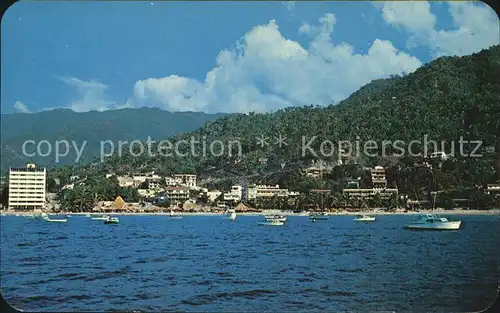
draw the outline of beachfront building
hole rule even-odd
[[[39,168],[34,164],[27,164],[26,168],[9,168],[9,192],[8,205],[9,209],[29,209],[34,210],[43,208],[45,204],[46,192],[46,168]]]
[[[190,194],[190,190],[188,187],[178,186],[168,186],[166,187],[165,188],[165,193],[170,201],[173,203],[174,202],[180,202],[182,203],[189,199]]]
[[[277,185],[254,185],[256,184],[248,186],[246,190],[246,200],[253,200],[261,198],[269,198],[274,196],[283,197],[287,197],[289,194],[288,189],[282,189]]]
[[[243,187],[239,185],[235,185],[231,187],[231,191],[229,192],[224,193],[223,198],[226,201],[232,201],[236,202],[241,201],[243,194]]]
[[[387,183],[385,171],[385,168],[381,166],[375,166],[377,167],[371,169],[371,178],[374,190],[375,189],[383,189],[387,187]]]
[[[364,199],[368,199],[373,198],[376,194],[380,195],[381,200],[382,199],[388,199],[394,194],[398,195],[398,189],[396,188],[390,188],[380,189],[376,188],[366,189],[355,188],[353,189],[343,189],[343,194],[346,195],[351,198]]]

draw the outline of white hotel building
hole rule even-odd
[[[42,209],[45,203],[46,191],[46,168],[38,168],[33,164],[27,164],[26,168],[9,168],[9,194],[8,205],[9,209]]]

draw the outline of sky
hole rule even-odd
[[[290,106],[335,104],[374,79],[407,74],[440,56],[467,55],[500,43],[500,28],[498,16],[487,4],[467,2],[304,2],[147,2],[41,2],[23,1],[13,4],[5,13],[1,22],[1,113],[30,113],[65,107],[78,112],[124,108],[155,107],[170,111],[237,112],[270,112]]]

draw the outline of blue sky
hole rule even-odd
[[[10,7],[2,19],[1,113],[23,112],[27,113],[56,108],[70,108],[76,111],[102,110],[126,107],[154,106],[173,111],[237,112],[270,111],[288,106],[314,104],[325,105],[339,101],[373,79],[409,72],[441,55],[466,55],[499,43],[498,20],[493,10],[481,3],[431,3],[309,2],[143,2],[19,2]]]

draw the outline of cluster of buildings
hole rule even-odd
[[[193,174],[177,174],[167,177],[162,177],[153,172],[136,174],[131,176],[117,176],[113,174],[107,174],[106,178],[116,177],[120,186],[136,188],[141,196],[148,199],[167,198],[171,204],[183,204],[189,201],[195,203],[201,199],[209,203],[214,204],[220,208],[225,208],[239,202],[246,201],[257,201],[277,197],[290,199],[299,196],[299,192],[289,190],[278,185],[270,185],[254,184],[245,186],[237,185],[231,186],[230,190],[223,191],[219,190],[211,190],[197,186],[197,176]],[[23,168],[10,168],[8,178],[8,207],[12,209],[36,209],[43,208],[47,201],[46,187],[47,175],[46,169],[42,167],[37,167],[32,163]],[[369,168],[371,175],[371,188],[360,188],[360,178],[350,180],[342,192],[351,199],[361,199],[365,200],[372,199],[377,195],[382,199],[388,199],[394,196],[405,197],[398,194],[398,189],[389,187],[386,175],[386,168],[379,166]],[[325,168],[324,164],[315,164],[305,170],[308,176],[322,175]],[[71,189],[76,185],[84,183],[86,178],[82,178],[78,176],[72,176],[69,183],[61,189]],[[485,194],[500,195],[500,184],[488,184],[485,190]],[[431,170],[431,166],[425,162],[415,164],[415,168],[425,174]],[[311,190],[312,192],[329,193],[329,190]],[[410,205],[411,200],[407,200]]]
[[[364,199],[368,199],[372,198],[376,195],[379,195],[381,199],[388,199],[394,195],[398,195],[398,188],[388,188],[386,175],[384,167],[380,166],[375,167],[370,169],[371,175],[372,188],[359,188],[359,179],[349,181],[348,188],[343,189],[343,193],[350,198]]]

